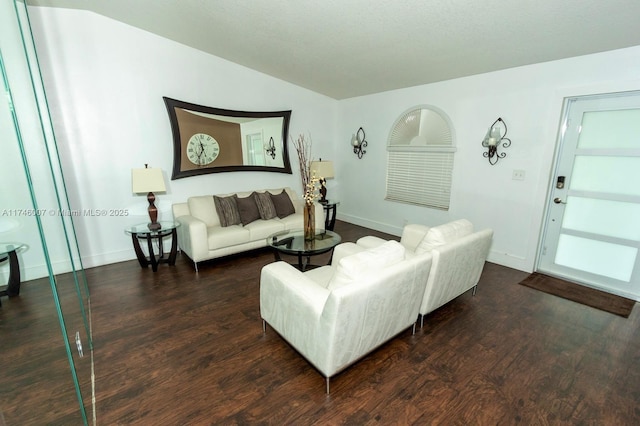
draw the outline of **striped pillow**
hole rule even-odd
[[[266,220],[272,219],[276,217],[277,213],[274,205],[271,199],[271,193],[267,192],[262,193],[254,192],[252,194],[255,199],[261,219]]]
[[[241,220],[239,212],[236,201],[237,195],[233,195],[228,197],[222,197],[214,196],[214,201],[216,210],[222,227],[225,227],[233,225],[237,225],[241,223]]]

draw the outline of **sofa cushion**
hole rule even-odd
[[[446,244],[473,233],[473,227],[472,223],[465,219],[462,219],[438,226],[430,228],[425,236],[416,249],[417,254],[428,252],[439,246]]]
[[[250,233],[250,241],[256,241],[262,239],[266,240],[270,236],[276,233],[281,232],[285,230],[284,226],[279,219],[263,221],[265,220],[258,220],[251,223],[245,226],[244,229],[247,229]]]
[[[386,242],[379,246],[362,251],[345,257],[340,260],[332,278],[329,282],[327,288],[331,290],[344,286],[365,275],[374,274],[378,271],[386,267],[390,266],[403,260],[405,256],[405,248],[398,241],[392,240]]]
[[[271,199],[271,194],[268,192],[259,193],[258,191],[253,193],[260,215],[261,219],[266,220],[272,219],[278,216],[274,205]]]
[[[261,218],[255,198],[252,194],[246,197],[237,197],[236,202],[237,206],[240,217],[241,222],[244,226],[252,222]]]
[[[270,194],[271,199],[276,211],[277,217],[279,218],[283,218],[295,213],[295,209],[289,195],[288,195],[284,189],[280,194],[274,195],[275,194]]]
[[[220,221],[220,225],[224,227],[241,224],[240,214],[239,213],[236,200],[238,196],[234,195],[226,197],[213,196],[216,210]]]
[[[208,228],[207,242],[209,250],[213,250],[222,249],[250,242],[250,232],[240,225],[232,225],[224,228],[219,226]]]
[[[303,229],[303,218],[301,214],[297,214],[295,215],[290,215],[284,218],[280,219],[280,218],[274,220],[276,220],[283,225],[284,229],[288,230]]]

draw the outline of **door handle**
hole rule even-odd
[[[557,197],[555,198],[554,198],[553,202],[557,204],[566,204],[566,202],[564,202],[561,198]]]

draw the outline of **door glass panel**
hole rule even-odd
[[[562,228],[586,232],[606,236],[640,241],[640,221],[629,221],[628,219],[633,217],[640,218],[640,204],[624,202],[569,196],[567,202],[562,224]]]
[[[623,195],[631,195],[640,196],[640,157],[591,156],[576,156],[570,186],[570,190],[600,192]]]
[[[585,112],[583,116],[582,125],[578,143],[578,149],[602,149],[625,148],[640,148],[640,142],[640,109],[629,109],[627,110],[601,111],[595,111]]]
[[[611,243],[578,237],[565,234],[561,234],[559,239],[555,262],[560,265],[595,274],[604,276],[622,281],[629,282],[633,269],[637,254],[637,248],[619,245]]]

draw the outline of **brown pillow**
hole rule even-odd
[[[280,218],[283,218],[290,215],[295,213],[295,209],[291,200],[289,196],[284,189],[281,193],[276,195],[270,194],[271,199],[275,208],[277,216]]]
[[[234,195],[227,197],[222,197],[214,196],[214,201],[216,210],[222,227],[225,227],[233,225],[237,225],[241,223],[241,221],[236,200],[238,195]]]
[[[236,201],[237,206],[240,217],[241,222],[244,226],[252,222],[261,218],[255,199],[252,193],[250,196],[242,198],[238,197]]]
[[[271,199],[270,193],[267,192],[263,193],[253,192],[252,194],[255,198],[255,199],[261,219],[266,220],[275,218],[277,215],[275,208]]]

